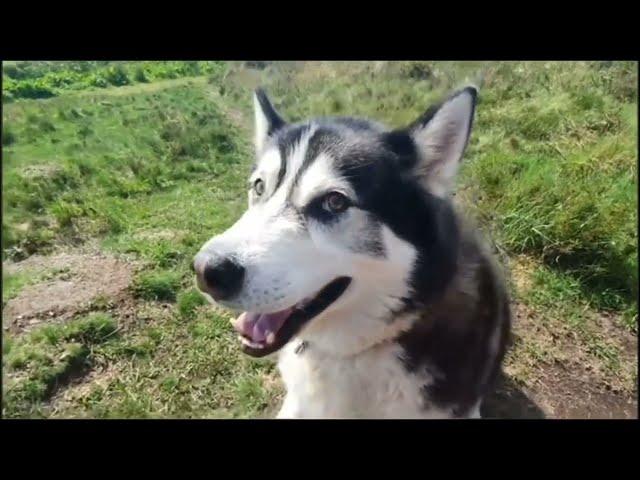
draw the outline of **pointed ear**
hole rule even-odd
[[[284,126],[286,123],[275,110],[263,89],[259,88],[254,91],[255,134],[255,145],[257,152],[262,149],[268,137]]]
[[[439,196],[446,196],[451,192],[459,166],[469,138],[473,120],[477,95],[477,88],[470,86],[456,92],[439,105],[431,108],[405,130],[413,139],[417,147],[419,160],[415,166],[416,172],[430,192]]]

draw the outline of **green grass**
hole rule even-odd
[[[203,296],[195,289],[191,289],[181,293],[177,300],[178,313],[184,318],[192,318],[196,313],[197,308],[207,303]]]
[[[13,97],[3,107],[3,260],[14,261],[95,240],[103,251],[140,260],[144,267],[132,280],[130,304],[118,304],[104,297],[93,302],[97,317],[75,319],[65,326],[44,326],[28,333],[5,333],[3,340],[3,413],[8,416],[153,417],[254,417],[272,412],[282,391],[271,363],[251,361],[240,353],[228,316],[206,305],[194,288],[191,262],[204,241],[231,225],[246,207],[245,179],[252,161],[250,88],[264,84],[284,117],[295,121],[311,115],[347,114],[368,116],[396,127],[412,121],[437,97],[486,71],[474,131],[457,188],[464,204],[506,255],[529,257],[532,288],[514,294],[540,317],[540,324],[552,332],[569,332],[578,348],[611,377],[629,371],[620,348],[597,327],[598,313],[608,311],[624,329],[637,330],[636,182],[637,66],[633,63],[466,63],[446,62],[275,64],[257,73],[233,65],[216,64],[215,72],[188,79],[196,70],[168,74],[180,64],[122,63],[127,82],[114,70],[110,88],[73,82],[114,67],[110,64],[27,64],[10,71],[13,81],[42,81],[67,76],[76,80],[53,87],[53,98],[29,100]],[[529,340],[519,344],[515,360],[542,366],[557,354],[557,347]],[[3,277],[3,305],[28,284],[39,283],[44,277],[20,272]]]
[[[157,204],[154,195],[161,196],[163,192],[174,192],[195,179],[222,178],[218,188],[223,189],[230,183],[238,182],[244,168],[236,144],[238,135],[228,124],[204,89],[184,85],[158,92],[111,98],[106,106],[100,95],[80,102],[72,97],[62,97],[50,100],[45,107],[39,102],[16,103],[5,115],[5,124],[10,125],[16,136],[15,143],[4,149],[3,180],[6,187],[3,199],[3,254],[15,258],[22,258],[38,251],[45,251],[62,238],[75,238],[81,231],[95,235],[131,231],[131,219],[124,216],[130,208],[138,218],[146,216],[142,209]],[[171,252],[156,252],[166,261]],[[41,126],[56,124],[53,130]]]
[[[2,288],[2,295],[3,307],[8,300],[16,296],[20,290],[30,283],[32,283],[33,277],[27,273],[22,273],[11,275],[3,271]]]
[[[94,314],[87,317],[75,320],[63,325],[46,325],[14,341],[10,338],[3,339],[3,359],[6,373],[3,379],[3,415],[11,416],[38,415],[39,403],[49,398],[56,390],[82,371],[90,367],[92,360],[92,347],[104,342],[117,331],[116,322],[109,316],[102,314]]]
[[[473,133],[459,182],[459,189],[471,191],[473,198],[469,205],[502,248],[513,254],[526,253],[578,280],[583,291],[601,308],[623,310],[635,301],[638,293],[637,252],[637,66],[635,62],[605,64],[580,62],[562,63],[518,62],[481,66],[486,70]],[[312,70],[277,69],[264,75],[259,83],[267,84],[276,102],[289,119],[297,120],[313,114],[332,115],[361,115],[374,118],[394,126],[402,126],[417,118],[430,103],[447,92],[479,76],[480,65],[473,63],[454,63],[411,62],[403,64],[389,64],[377,71],[366,63],[331,65],[323,75],[323,64]],[[237,87],[228,94],[240,97],[242,90]],[[242,102],[245,109],[251,108],[248,98]]]
[[[141,274],[134,280],[133,287],[135,295],[143,299],[161,301],[176,301],[176,293],[180,286],[180,277],[177,272],[167,271],[159,271],[157,272],[146,272]]]
[[[98,417],[210,416],[219,417],[258,415],[269,405],[278,391],[259,388],[273,367],[269,364],[254,364],[241,356],[227,318],[200,307],[204,299],[194,291],[190,267],[193,256],[207,238],[231,224],[245,206],[244,183],[250,160],[249,139],[227,120],[214,88],[202,77],[185,82],[168,83],[160,89],[147,89],[145,85],[127,94],[112,96],[110,91],[83,96],[62,96],[45,101],[15,101],[3,112],[16,140],[5,148],[3,212],[3,256],[17,260],[36,253],[47,253],[59,245],[99,237],[105,250],[139,257],[147,267],[136,275],[130,288],[137,301],[133,324],[98,348],[92,348],[91,369],[114,368],[119,374],[104,387],[97,381],[86,396],[67,407],[61,398],[51,407],[47,401],[51,393],[38,378],[40,396],[10,395],[3,400],[6,415],[74,415]],[[18,274],[10,291],[12,296],[25,284]],[[176,302],[176,307],[158,307],[157,302]],[[24,336],[6,336],[10,345]],[[97,309],[107,302],[94,302]]]
[[[472,151],[472,159],[467,170],[468,181],[479,193],[477,207],[483,217],[489,212],[498,240],[509,252],[536,255],[546,264],[578,280],[582,289],[601,308],[622,309],[634,301],[638,293],[637,258],[636,138],[638,125],[629,113],[635,111],[635,104],[618,102],[612,93],[603,88],[594,87],[587,92],[547,93],[531,101],[506,102],[495,110],[488,110],[484,117],[479,113],[478,129],[480,133]]]

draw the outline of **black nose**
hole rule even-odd
[[[230,258],[225,257],[219,258],[212,258],[207,261],[202,272],[202,275],[207,292],[216,300],[223,300],[231,298],[240,291],[244,277],[245,269]]]

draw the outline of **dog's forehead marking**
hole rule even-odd
[[[358,136],[349,129],[336,124],[321,124],[311,130],[303,149],[299,152],[303,158],[300,164],[300,158],[296,158],[295,170],[291,172],[294,177],[290,187],[289,199],[298,207],[302,207],[316,196],[324,191],[336,190],[348,196],[353,196],[354,192],[349,182],[341,176],[336,164],[339,158],[349,154],[357,144]]]
[[[309,124],[303,132],[298,141],[293,144],[289,149],[288,155],[283,159],[286,161],[287,165],[286,184],[290,186],[297,173],[302,167],[305,160],[310,140],[313,136],[318,126],[311,124]]]
[[[331,190],[338,191],[350,197],[354,194],[349,182],[341,177],[334,167],[335,160],[329,153],[321,152],[315,159],[311,165],[303,172],[298,181],[291,194],[292,203],[297,206],[302,207],[322,192],[327,192]]]
[[[354,199],[355,193],[352,183],[341,174],[351,162],[359,163],[367,161],[379,147],[378,130],[364,125],[354,129],[348,123],[344,124],[337,122],[330,123],[320,120],[315,120],[304,124],[292,126],[275,138],[273,144],[265,150],[259,161],[252,181],[260,175],[266,181],[267,199],[279,202],[290,202],[299,209],[320,193],[336,190]]]
[[[270,197],[276,195],[282,190],[289,190],[297,172],[303,164],[308,143],[315,129],[313,125],[307,124],[293,129],[285,134],[282,138],[278,138],[271,146],[266,149],[259,159],[255,170],[251,177],[251,181],[261,177],[267,184],[267,189],[270,193]]]
[[[251,182],[259,178],[262,178],[266,180],[272,180],[281,167],[282,160],[280,152],[277,148],[271,147],[264,152],[260,158],[257,167],[250,177]]]

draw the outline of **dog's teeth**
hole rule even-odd
[[[235,327],[240,324],[240,322],[244,321],[244,319],[246,316],[246,312],[244,312],[237,317],[231,319],[230,322],[234,327]]]
[[[272,332],[271,332],[267,335],[266,340],[268,344],[270,344],[274,343],[275,339],[275,334]]]
[[[264,344],[256,343],[250,340],[243,337],[240,337],[242,343],[247,346],[257,349],[264,348],[265,346]]]

